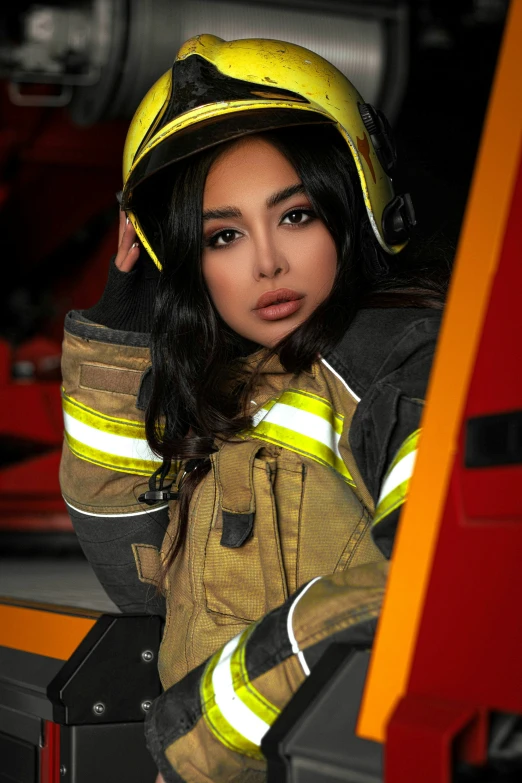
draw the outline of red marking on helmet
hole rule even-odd
[[[365,132],[363,135],[363,139],[361,139],[357,136],[356,138],[357,142],[357,148],[364,158],[367,164],[373,179],[374,183],[376,183],[376,177],[374,167],[370,157],[370,148],[369,141]]]

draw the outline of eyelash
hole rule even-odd
[[[281,219],[280,225],[283,224],[283,220],[290,215],[298,213],[302,215],[306,215],[309,219],[296,223],[289,223],[285,224],[297,228],[307,225],[317,217],[314,211],[310,209],[300,208],[293,208],[283,215]],[[234,229],[223,229],[208,237],[205,241],[205,246],[215,250],[223,249],[232,244],[235,240],[235,239],[230,242],[218,245],[217,242],[220,237],[229,233],[239,234],[240,232]]]

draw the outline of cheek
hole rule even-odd
[[[319,230],[303,245],[301,258],[306,258],[306,263],[307,275],[316,290],[318,297],[323,298],[327,296],[331,289],[336,275],[337,267],[337,249],[333,239],[327,230],[322,225]]]
[[[238,281],[237,274],[233,274],[231,266],[226,264],[220,263],[219,259],[207,258],[204,255],[202,263],[202,269],[203,277],[212,300],[219,313],[224,316],[226,312],[231,306],[234,299],[238,285]]]

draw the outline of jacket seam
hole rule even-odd
[[[74,314],[70,313],[67,315],[65,323],[65,332],[77,337],[91,341],[109,344],[124,345],[129,347],[148,348],[150,343],[150,334],[137,332],[123,331],[109,328],[98,325],[84,317],[80,312],[74,310]]]

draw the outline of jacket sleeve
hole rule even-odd
[[[367,649],[371,646],[384,593],[389,562],[381,561],[312,580],[282,605],[248,628],[154,701],[146,720],[147,745],[166,783],[224,783],[231,781],[262,783],[266,780],[266,764],[261,749],[261,740],[332,642],[340,642],[356,650]]]
[[[168,505],[145,506],[137,500],[148,488],[148,479],[161,464],[161,459],[150,451],[145,436],[143,406],[149,364],[148,334],[115,330],[94,323],[78,312],[72,312],[66,318],[62,359],[64,428],[65,434],[60,471],[61,488],[77,535],[84,552],[106,592],[122,611],[164,613],[163,599],[159,598],[152,582],[139,581],[132,543],[144,544],[149,554],[155,554],[161,544],[168,522]],[[159,568],[159,556],[155,561]]]
[[[390,558],[401,510],[406,498],[415,463],[421,432],[420,426],[431,368],[435,351],[439,322],[436,317],[413,322],[395,337],[392,348],[377,371],[367,391],[362,397],[355,413],[349,435],[350,445],[359,471],[369,491],[375,506],[372,530],[373,539],[386,557]]]

